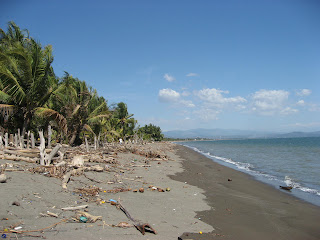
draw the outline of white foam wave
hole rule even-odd
[[[300,184],[296,182],[288,176],[285,176],[285,180],[284,181],[287,186],[290,186],[294,188],[295,189],[301,190],[301,191],[309,193],[315,194],[319,196],[320,196],[320,191],[318,190],[306,187],[304,187]]]
[[[291,178],[289,176],[285,176],[285,180],[280,180],[274,176],[254,170],[254,166],[248,163],[238,162],[236,162],[231,159],[213,155],[209,152],[206,153],[202,151],[195,147],[191,147],[186,145],[183,145],[194,150],[195,151],[207,156],[212,159],[216,159],[235,166],[239,169],[249,172],[254,175],[261,176],[273,181],[284,182],[287,186],[291,186],[295,189],[320,196],[320,191],[318,190],[302,186],[302,185],[297,182],[296,182]]]

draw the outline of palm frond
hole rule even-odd
[[[74,109],[72,113],[72,116],[76,115],[78,112],[81,106],[79,103]]]
[[[83,129],[88,131],[94,134],[95,134],[91,127],[89,125],[85,124],[84,123]]]
[[[64,131],[64,133],[67,133],[67,122],[63,115],[62,115],[56,111],[51,109],[42,107],[39,107],[35,109],[35,113],[38,117],[45,118],[45,119],[52,120],[56,122],[60,129]]]
[[[98,114],[98,113],[102,113],[100,112],[105,111],[106,113],[107,109],[107,105],[105,101],[103,102],[98,106],[90,113],[89,118],[90,118]]]
[[[114,130],[112,130],[108,132],[115,136],[120,137],[120,133]]]
[[[0,102],[4,103],[8,103],[10,101],[11,97],[11,96],[4,92],[5,91],[0,90]]]
[[[19,82],[12,74],[9,70],[2,68],[0,68],[0,78],[5,88],[7,89],[6,92],[8,94],[14,99],[17,104],[18,104],[22,103],[26,95],[22,87]]]
[[[88,119],[88,122],[93,122],[97,120],[97,119],[106,118],[110,117],[110,114],[102,114],[100,115],[99,115],[92,117]]]

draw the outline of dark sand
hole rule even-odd
[[[278,239],[285,240],[303,240],[320,239],[320,208],[296,198],[271,186],[255,180],[251,176],[216,163],[202,155],[192,150],[177,144],[177,153],[184,161],[182,162],[184,171],[171,176],[174,180],[185,182],[192,185],[197,186],[204,190],[207,202],[212,208],[212,210],[198,212],[197,217],[216,228],[213,232],[200,234],[198,233],[185,233],[180,237],[183,239],[228,239],[247,240],[251,239],[264,240]]]

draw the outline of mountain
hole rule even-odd
[[[225,129],[206,129],[198,128],[200,129],[182,130],[178,130],[168,131],[162,132],[166,138],[176,138],[180,139],[195,138],[220,139],[241,138],[283,138],[304,137],[320,137],[320,131],[314,132],[294,132],[288,133],[282,134],[284,133],[267,132],[247,130]]]
[[[251,138],[264,137],[264,136],[272,134],[273,133],[267,132],[262,132],[247,130],[225,129],[206,129],[198,128],[200,129],[184,130],[180,130],[168,131],[164,132],[164,136],[168,138],[204,138],[215,139],[236,138]]]
[[[317,132],[294,132],[283,134],[278,134],[277,137],[288,138],[306,137],[320,137],[320,131],[315,131]]]

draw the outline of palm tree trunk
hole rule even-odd
[[[72,134],[72,136],[69,142],[69,144],[71,147],[74,143],[76,139],[77,133],[77,131],[74,131]]]

